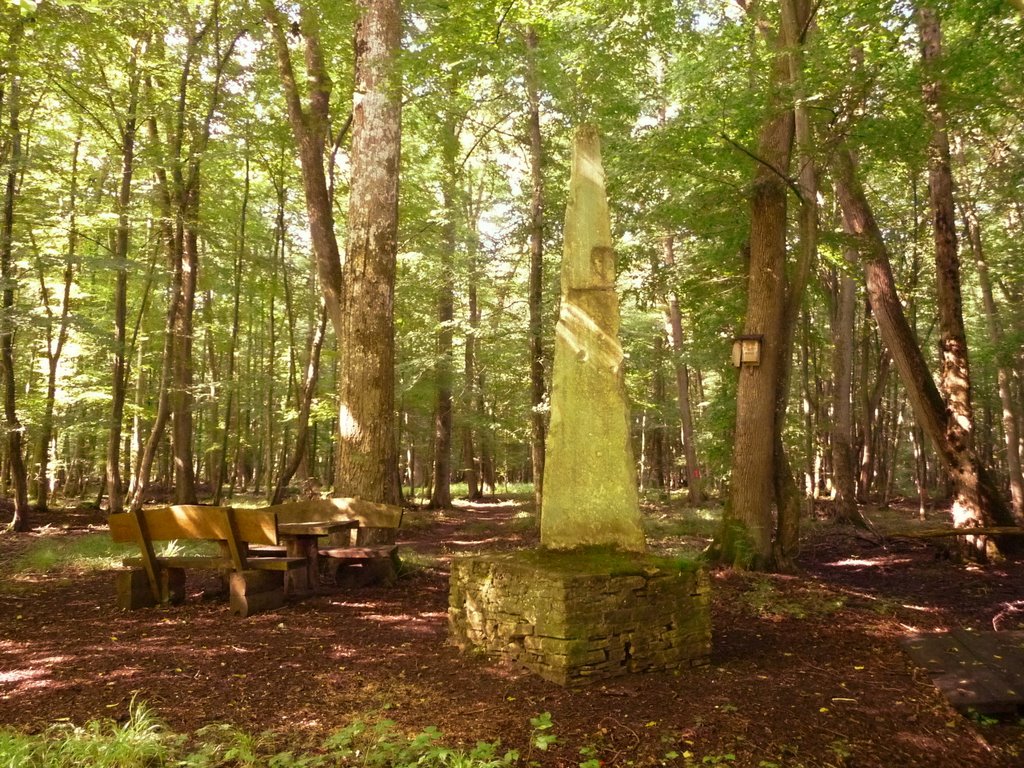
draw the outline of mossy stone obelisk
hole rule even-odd
[[[565,224],[561,280],[561,303],[555,338],[550,426],[547,440],[541,516],[541,545],[553,549],[570,549],[588,546],[609,546],[628,551],[645,551],[645,540],[641,523],[623,371],[623,354],[619,339],[619,310],[615,284],[615,264],[598,132],[594,126],[585,125],[576,130]]]

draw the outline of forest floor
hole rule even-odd
[[[325,593],[249,619],[233,619],[225,603],[200,599],[205,583],[190,576],[190,599],[182,606],[123,612],[115,607],[111,572],[64,567],[8,573],[19,554],[40,542],[104,532],[103,513],[78,510],[50,513],[30,533],[0,536],[0,723],[35,731],[61,718],[81,723],[98,718],[126,719],[133,698],[143,701],[174,730],[187,733],[209,723],[230,723],[255,733],[269,731],[291,748],[310,749],[353,720],[390,719],[409,732],[436,725],[450,744],[500,740],[542,766],[576,766],[590,758],[609,766],[649,765],[824,766],[1002,767],[1024,766],[1024,721],[997,722],[958,715],[900,649],[899,640],[913,632],[960,627],[1024,629],[1024,562],[977,567],[945,559],[937,546],[910,539],[882,539],[813,520],[806,527],[799,577],[712,572],[713,659],[709,666],[672,674],[638,675],[571,691],[447,644],[448,565],[454,555],[524,547],[537,543],[535,517],[524,499],[496,499],[443,512],[407,511],[399,539],[410,570],[394,588],[326,589]],[[713,511],[652,504],[645,509],[653,551],[672,553],[702,549],[714,527]],[[549,711],[557,742],[544,752],[531,748],[531,718]],[[868,512],[879,528],[912,526],[913,512]]]

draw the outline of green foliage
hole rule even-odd
[[[133,545],[114,544],[106,533],[96,533],[71,536],[65,535],[50,537],[44,537],[32,542],[27,549],[9,562],[4,570],[13,575],[28,573],[45,573],[65,568],[92,570],[103,570],[117,566],[124,557],[137,554]]]
[[[251,734],[227,724],[214,724],[198,730],[191,739],[168,730],[143,704],[133,701],[123,725],[105,720],[91,721],[82,727],[60,722],[33,736],[6,728],[0,729],[0,768],[151,768],[158,765],[177,765],[186,768],[317,768],[342,765],[369,768],[499,768],[523,765],[518,751],[502,749],[500,742],[480,742],[469,748],[447,746],[440,730],[431,726],[412,736],[402,732],[394,721],[385,720],[369,723],[358,720],[328,737],[319,748],[305,753],[280,749],[280,734]],[[546,750],[556,743],[549,712],[532,719],[531,749]]]
[[[169,732],[147,707],[133,700],[129,708],[128,719],[123,725],[107,721],[92,721],[84,726],[76,726],[69,723],[56,723],[37,736],[28,736],[9,729],[0,729],[0,766],[7,768],[79,768],[84,765],[93,768],[149,768],[154,765],[166,764],[174,754],[180,750],[183,740],[178,736]]]

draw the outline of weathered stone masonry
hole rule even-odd
[[[553,553],[526,552],[458,559],[452,564],[449,615],[451,641],[461,648],[475,647],[498,654],[508,663],[524,666],[542,677],[562,685],[576,685],[635,672],[666,670],[707,664],[710,654],[709,582],[706,572],[697,565],[674,563],[643,556],[612,555],[606,558]]]

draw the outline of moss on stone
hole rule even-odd
[[[625,551],[609,547],[585,547],[570,550],[532,549],[501,556],[511,563],[556,573],[560,575],[612,575],[616,576],[639,575],[649,575],[652,570],[675,572],[693,572],[701,569],[702,563],[699,559],[663,557]]]

